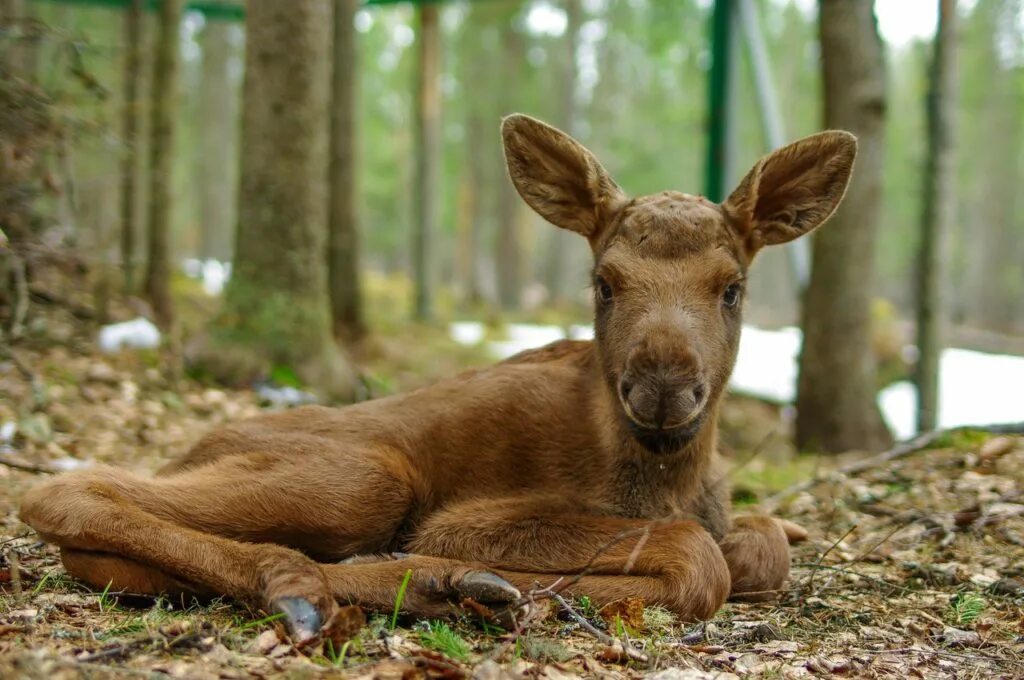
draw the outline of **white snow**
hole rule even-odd
[[[188,278],[201,280],[204,291],[207,295],[217,296],[222,293],[225,285],[230,278],[232,262],[224,262],[214,259],[203,260],[195,258],[188,258],[181,261],[182,270]]]
[[[159,329],[150,321],[144,317],[138,317],[130,321],[102,326],[99,331],[98,342],[100,349],[105,353],[114,353],[124,349],[150,349],[155,348],[159,345],[161,337]]]
[[[1024,421],[1024,357],[990,354],[951,347],[943,352],[940,365],[940,409],[937,420],[939,428]],[[784,404],[792,403],[796,395],[797,361],[802,337],[799,329],[790,327],[770,331],[745,324],[743,328],[737,362],[730,383],[732,391]],[[909,382],[891,384],[878,395],[879,406],[897,438],[906,439],[915,434],[916,393]],[[511,324],[506,329],[508,339],[487,343],[491,353],[498,359],[566,337],[565,329],[551,325]],[[464,320],[451,325],[452,339],[463,344],[479,344],[484,338],[483,323]],[[568,336],[574,339],[586,339],[594,337],[590,326],[571,326]]]

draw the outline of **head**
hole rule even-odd
[[[510,177],[522,198],[548,222],[586,237],[594,255],[593,283],[597,348],[604,377],[633,436],[651,452],[679,451],[700,430],[726,386],[737,355],[748,268],[761,247],[785,243],[817,229],[835,210],[845,193],[856,154],[856,137],[843,131],[828,131],[799,140],[760,159],[721,205],[698,196],[672,191],[636,198],[628,198],[588,150],[564,133],[525,115],[506,117],[502,129]]]

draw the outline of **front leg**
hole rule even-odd
[[[735,518],[731,529],[719,543],[729,567],[732,581],[731,599],[751,602],[775,599],[781,592],[790,570],[789,544],[806,538],[806,531],[797,525],[790,522],[762,515],[755,515]]]
[[[730,588],[728,566],[713,538],[695,520],[649,521],[612,516],[598,508],[552,496],[465,501],[434,514],[423,523],[407,547],[411,553],[482,562],[523,591],[574,578],[586,569],[587,575],[575,582],[569,592],[588,596],[600,605],[630,597],[640,598],[649,604],[665,606],[684,620],[706,619],[713,615],[725,600]]]

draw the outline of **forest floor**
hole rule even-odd
[[[149,351],[100,356],[85,335],[50,332],[56,340],[16,350],[24,371],[0,359],[0,610],[0,678],[145,677],[222,678],[267,677],[495,678],[650,677],[669,679],[752,677],[1024,677],[1024,440],[963,432],[941,438],[934,446],[856,475],[830,479],[784,500],[776,513],[808,528],[810,539],[794,548],[792,582],[777,603],[727,604],[707,624],[681,624],[665,611],[631,600],[612,610],[597,611],[586,601],[567,604],[594,628],[618,641],[608,645],[558,607],[515,636],[472,619],[431,621],[394,620],[389,612],[369,613],[368,623],[341,649],[296,650],[273,617],[227,600],[179,608],[164,600],[92,591],[65,575],[56,552],[17,520],[19,494],[52,471],[99,461],[146,473],[186,451],[198,434],[218,424],[256,414],[265,407],[253,392],[212,389],[186,379],[171,382],[160,369],[166,358]],[[733,399],[723,415],[724,441],[733,458],[736,503],[753,507],[771,493],[852,460],[794,455],[783,442],[776,409]],[[446,341],[441,332],[419,331],[377,346],[364,357],[382,391],[412,387],[483,359]]]

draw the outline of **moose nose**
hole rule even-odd
[[[700,413],[706,402],[707,386],[701,377],[690,377],[659,375],[640,377],[626,373],[619,382],[620,397],[627,414],[631,420],[644,427],[654,429],[671,429],[688,423]]]

